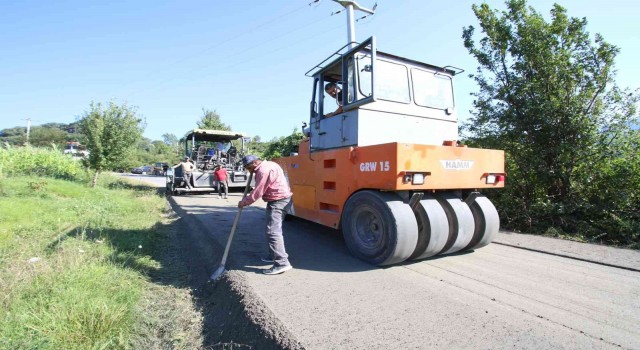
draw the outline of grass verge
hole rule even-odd
[[[0,177],[0,296],[0,349],[195,349],[202,345],[201,315],[194,307],[188,286],[180,278],[185,275],[182,264],[172,258],[168,243],[175,229],[164,199],[156,189],[124,182],[120,179],[104,176],[96,189],[77,182],[41,177]]]

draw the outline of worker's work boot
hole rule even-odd
[[[274,275],[283,273],[292,269],[292,265],[278,266],[275,265],[270,268],[271,269],[263,270],[263,274],[268,275]]]

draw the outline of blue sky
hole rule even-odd
[[[27,117],[36,125],[53,122],[70,123],[86,111],[91,101],[126,103],[137,107],[138,114],[146,120],[145,137],[159,140],[164,133],[172,133],[179,137],[195,126],[202,114],[202,108],[216,110],[233,129],[267,140],[288,135],[308,118],[311,81],[304,73],[346,43],[346,18],[344,13],[331,15],[341,7],[329,0],[307,5],[314,0],[184,1],[141,0],[129,1],[18,1],[0,0],[0,129],[26,125]],[[360,42],[373,35],[377,36],[378,50],[437,65],[452,65],[467,70],[454,79],[459,117],[468,118],[472,100],[469,94],[478,88],[466,74],[475,71],[476,63],[463,47],[461,36],[463,26],[478,25],[470,5],[481,1],[378,0],[377,14],[356,23],[356,39]],[[640,2],[633,0],[571,0],[563,1],[529,0],[528,4],[547,16],[554,1],[567,8],[570,17],[587,17],[589,32],[602,34],[606,40],[622,49],[616,61],[619,86],[634,88],[640,86],[640,69],[636,63],[640,50]],[[504,1],[486,1],[492,8],[505,9]],[[359,0],[360,5],[372,7],[375,0]]]

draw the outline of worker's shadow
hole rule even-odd
[[[291,263],[295,269],[328,272],[359,272],[385,268],[369,264],[353,256],[348,250],[341,231],[289,215],[283,224],[283,232],[285,247]],[[250,206],[244,208],[240,216],[225,265],[227,270],[238,270],[256,273],[261,273],[272,265],[260,260],[265,257],[269,254],[265,231],[266,221],[265,209],[258,206]],[[204,241],[208,241],[209,248],[205,250],[213,264],[204,268],[208,268],[210,275],[218,268],[238,209],[227,205],[213,206],[193,203],[188,205],[173,206],[178,215],[197,225],[190,235],[194,239],[198,232],[204,232],[197,246],[201,246]],[[442,256],[432,258],[405,262],[391,266],[412,264],[424,260],[438,259]],[[240,197],[229,200],[234,201]]]
[[[283,232],[285,247],[291,263],[295,269],[330,272],[354,272],[365,271],[377,268],[352,256],[346,247],[341,231],[329,228],[306,220],[289,216],[283,224]],[[233,261],[234,268],[249,272],[261,273],[272,264],[261,261],[261,257],[268,256],[268,247],[265,235],[265,209],[256,207],[249,207],[244,210],[233,241],[230,255]]]
[[[473,251],[467,251],[416,260],[410,260],[383,267],[371,265],[355,257],[349,252],[341,231],[327,227],[299,218],[289,216],[283,224],[283,233],[286,249],[290,261],[294,268],[314,271],[335,272],[359,272],[377,269],[383,269],[395,266],[405,266],[428,260],[436,260],[447,256],[468,254]],[[243,227],[242,223],[239,224],[232,246],[232,251],[235,269],[251,272],[260,273],[272,264],[261,261],[261,257],[268,255],[267,242],[264,233],[265,210],[261,208],[252,208],[248,211],[243,212],[242,216],[252,216],[246,220],[254,224]],[[233,221],[232,217],[226,220]]]

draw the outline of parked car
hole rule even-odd
[[[153,172],[153,167],[149,166],[142,166],[131,169],[133,170],[130,171],[135,174],[151,174],[152,170]]]
[[[142,167],[131,168],[131,173],[136,174],[142,174],[143,172]]]
[[[160,176],[164,176],[169,166],[169,164],[165,162],[156,162],[153,168],[153,175]]]

